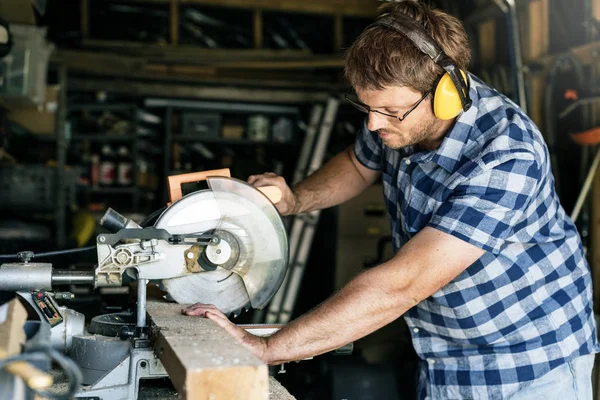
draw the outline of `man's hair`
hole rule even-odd
[[[409,87],[422,93],[431,89],[444,72],[443,68],[438,65],[427,55],[421,52],[410,39],[398,32],[381,26],[370,26],[362,32],[346,53],[345,66],[345,76],[354,88],[366,90],[379,90],[389,86],[400,86]],[[386,13],[392,15],[405,14],[421,24],[458,68],[467,71],[471,55],[466,32],[458,19],[417,0],[406,0],[385,4],[379,8],[380,14]]]

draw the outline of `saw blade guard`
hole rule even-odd
[[[232,313],[236,315],[249,306],[256,308],[263,308],[279,289],[286,273],[289,251],[285,228],[277,210],[264,194],[242,181],[224,177],[211,177],[206,179],[210,190],[201,190],[182,197],[165,210],[155,224],[156,228],[166,229],[172,234],[213,234],[224,240],[231,242],[233,251],[236,255],[234,264],[225,263],[212,271],[203,271],[180,277],[162,280],[161,285],[172,300],[182,304],[200,303],[213,304],[226,314]]]
[[[230,270],[241,277],[249,297],[252,307],[260,309],[266,305],[278,290],[285,276],[289,254],[289,247],[286,231],[278,211],[270,200],[262,193],[252,186],[243,181],[232,178],[218,177],[208,177],[207,182],[213,194],[220,214],[219,228],[226,229],[237,237],[240,245],[240,253],[239,262]]]

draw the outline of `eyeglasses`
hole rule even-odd
[[[358,100],[358,98],[351,88],[345,95],[345,99],[357,109],[362,112],[367,114],[371,112],[380,114],[389,117],[397,119],[401,122],[413,111],[417,108],[422,101],[431,93],[431,90],[426,91],[420,99],[406,112],[401,116],[396,115],[383,112],[377,110],[373,110],[368,106]]]

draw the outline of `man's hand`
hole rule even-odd
[[[276,186],[282,191],[282,199],[277,203],[275,205],[279,212],[283,215],[287,215],[296,214],[298,211],[300,206],[298,198],[287,184],[284,178],[273,173],[270,172],[259,175],[251,175],[248,179],[248,183],[256,187],[269,186]]]
[[[233,323],[219,310],[214,305],[208,304],[197,303],[182,309],[182,314],[193,316],[198,316],[210,319],[230,334],[240,343],[251,351],[260,359],[264,362],[268,364],[267,349],[267,340],[266,338],[253,335]]]

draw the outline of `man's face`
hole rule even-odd
[[[389,87],[379,90],[362,90],[356,89],[356,93],[360,101],[369,107],[368,120],[367,126],[369,130],[378,132],[379,136],[385,145],[394,149],[416,144],[434,138],[442,122],[433,115],[430,94],[402,121],[397,118],[384,115],[372,111],[377,111],[401,117],[420,100],[423,94],[406,87],[395,87]]]

